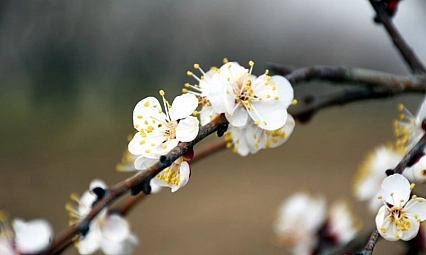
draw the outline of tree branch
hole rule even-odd
[[[377,230],[374,230],[369,239],[365,247],[364,248],[361,252],[357,252],[356,255],[371,255],[373,252],[375,246],[378,240],[379,234]]]
[[[410,68],[413,73],[426,73],[426,69],[419,59],[405,41],[394,25],[385,8],[383,1],[369,0],[375,11],[377,15],[377,17],[384,26],[386,30],[391,38],[394,44]]]
[[[325,108],[337,105],[342,105],[353,102],[370,99],[391,97],[404,92],[424,92],[426,87],[425,76],[400,77],[368,70],[358,69],[350,69],[349,73],[347,69],[339,67],[331,67],[317,66],[319,67],[304,68],[295,70],[286,76],[288,78],[292,80],[293,84],[308,81],[312,79],[321,79],[333,81],[339,80],[343,82],[364,83],[372,86],[347,89],[341,91],[318,97],[310,96],[306,98],[304,104],[289,109],[289,113],[296,119],[300,121],[305,121],[318,111]],[[130,191],[136,194],[142,191],[149,193],[150,189],[149,184],[150,180],[196,144],[211,134],[217,131],[223,132],[223,125],[228,123],[223,114],[208,124],[200,128],[200,132],[194,141],[187,143],[181,143],[168,154],[161,157],[159,162],[147,169],[139,172],[133,176],[109,188],[106,196],[95,205],[87,216],[78,223],[71,226],[64,232],[58,236],[51,246],[42,254],[60,254],[72,241],[81,231],[88,228],[91,222],[101,210],[105,208],[121,196]],[[201,148],[195,156],[194,161],[199,160],[226,147],[225,140],[218,140],[218,141]],[[131,197],[117,208],[117,211],[126,214],[135,204],[143,199],[145,195],[141,194],[135,197]],[[389,80],[394,81],[391,86],[385,86]]]
[[[409,92],[426,92],[426,74],[418,75],[411,75],[407,76],[401,75],[396,75],[384,72],[366,69],[341,66],[328,66],[322,65],[307,67],[296,69],[289,73],[289,68],[286,66],[278,64],[272,64],[271,69],[273,72],[285,76],[293,85],[314,80],[318,80],[329,81],[335,83],[349,83],[357,85],[367,85],[372,87],[396,90],[403,90]]]
[[[222,114],[211,122],[201,127],[198,135],[193,141],[185,143],[181,143],[166,155],[161,157],[159,162],[143,171],[140,171],[133,176],[109,188],[106,196],[97,202],[87,216],[78,223],[70,226],[67,230],[58,237],[47,250],[40,254],[54,254],[59,251],[68,244],[69,244],[73,237],[77,235],[80,231],[89,227],[90,223],[102,209],[106,208],[110,204],[118,198],[130,191],[134,192],[142,191],[149,193],[150,189],[149,184],[150,180],[160,172],[195,145],[209,135],[221,129],[223,125],[228,123],[224,115]],[[139,190],[134,191],[135,187]]]

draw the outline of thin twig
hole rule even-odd
[[[375,246],[378,240],[379,234],[377,230],[374,230],[371,235],[366,245],[362,251],[355,254],[360,255],[371,255],[373,252]]]
[[[394,25],[385,8],[383,1],[378,2],[377,0],[369,0],[375,11],[377,15],[377,17],[384,26],[386,30],[391,38],[394,44],[408,65],[413,73],[426,73],[426,69],[419,59],[405,41]]]
[[[349,83],[357,85],[366,85],[378,88],[397,90],[403,90],[409,92],[426,92],[426,75],[396,75],[384,72],[366,69],[341,66],[332,66],[320,65],[295,69],[290,73],[288,73],[288,67],[280,64],[273,64],[270,69],[275,73],[283,75],[294,85],[296,84],[313,80],[322,80],[340,84],[345,83]]]

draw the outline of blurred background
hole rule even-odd
[[[71,192],[83,193],[93,178],[101,178],[109,184],[116,183],[131,175],[114,171],[127,144],[126,136],[132,132],[132,113],[134,105],[144,97],[157,94],[159,89],[165,89],[170,100],[179,93],[185,82],[195,82],[185,74],[196,62],[206,69],[213,65],[220,65],[224,56],[245,66],[249,60],[255,60],[254,74],[261,74],[269,63],[281,63],[296,67],[320,64],[354,66],[408,75],[408,70],[383,28],[372,22],[374,13],[368,1],[294,0],[239,1],[235,0],[129,1],[63,1],[43,0],[34,2],[1,0],[0,8],[0,209],[6,210],[10,216],[28,219],[42,217],[51,221],[57,234],[67,227],[68,217],[64,207]],[[174,194],[166,190],[143,201],[129,215],[132,228],[141,241],[135,254],[287,254],[286,249],[277,244],[272,228],[279,203],[294,192],[301,190],[325,194],[330,203],[340,197],[352,200],[351,191],[353,175],[367,152],[376,146],[392,139],[392,121],[397,115],[396,104],[402,102],[414,113],[422,100],[422,95],[407,95],[395,99],[358,103],[322,111],[307,125],[298,125],[289,141],[281,147],[243,158],[226,150],[193,165],[191,179],[186,187]],[[422,0],[407,0],[402,2],[394,20],[403,35],[422,60],[426,62],[426,2]],[[323,94],[338,88],[325,83],[310,83],[296,88],[296,99],[311,93]],[[357,203],[354,208],[358,216],[363,219],[366,233],[373,227],[374,217],[368,214],[366,205]],[[379,242],[376,254],[387,254],[388,243]],[[64,254],[78,254],[72,247]]]

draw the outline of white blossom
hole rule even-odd
[[[420,222],[426,220],[426,204],[424,198],[420,198],[415,196],[410,200],[410,194],[413,187],[405,177],[399,174],[395,174],[388,177],[386,177],[382,184],[382,194],[380,197],[384,204],[380,209],[376,217],[376,225],[379,232],[382,237],[390,241],[402,240],[407,241],[415,237],[419,230]]]
[[[199,129],[199,122],[196,117],[190,116],[198,106],[198,100],[193,94],[186,94],[176,97],[171,106],[164,97],[164,91],[160,91],[160,95],[163,97],[164,111],[161,108],[160,104],[156,98],[150,97],[141,100],[136,106],[133,113],[133,121],[135,129],[138,131],[130,142],[128,148],[131,153],[135,155],[165,154],[175,147],[180,142],[190,142],[197,136]]]
[[[231,126],[240,127],[247,125],[249,119],[252,119],[256,125],[263,129],[270,130],[275,130],[283,127],[286,122],[287,116],[287,109],[293,100],[293,89],[290,83],[282,76],[269,76],[268,70],[264,74],[256,78],[252,73],[254,63],[249,61],[250,69],[246,69],[235,62],[227,63],[220,67],[215,75],[211,78],[208,98],[215,112],[220,113],[224,113]]]

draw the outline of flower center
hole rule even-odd
[[[389,217],[389,221],[396,225],[398,231],[406,231],[410,229],[412,225],[410,221],[408,219],[406,215],[403,210],[403,209],[395,207],[396,208],[392,208]]]
[[[166,123],[167,128],[168,128],[165,132],[165,133],[169,138],[170,139],[175,139],[176,137],[176,128],[178,124],[178,121],[174,120],[176,121],[170,121]]]
[[[173,185],[179,185],[180,181],[180,170],[179,172],[180,165],[183,160],[181,159],[179,159],[175,161],[170,167],[166,168],[158,174],[157,175],[156,177],[161,180],[163,180],[167,183]]]

